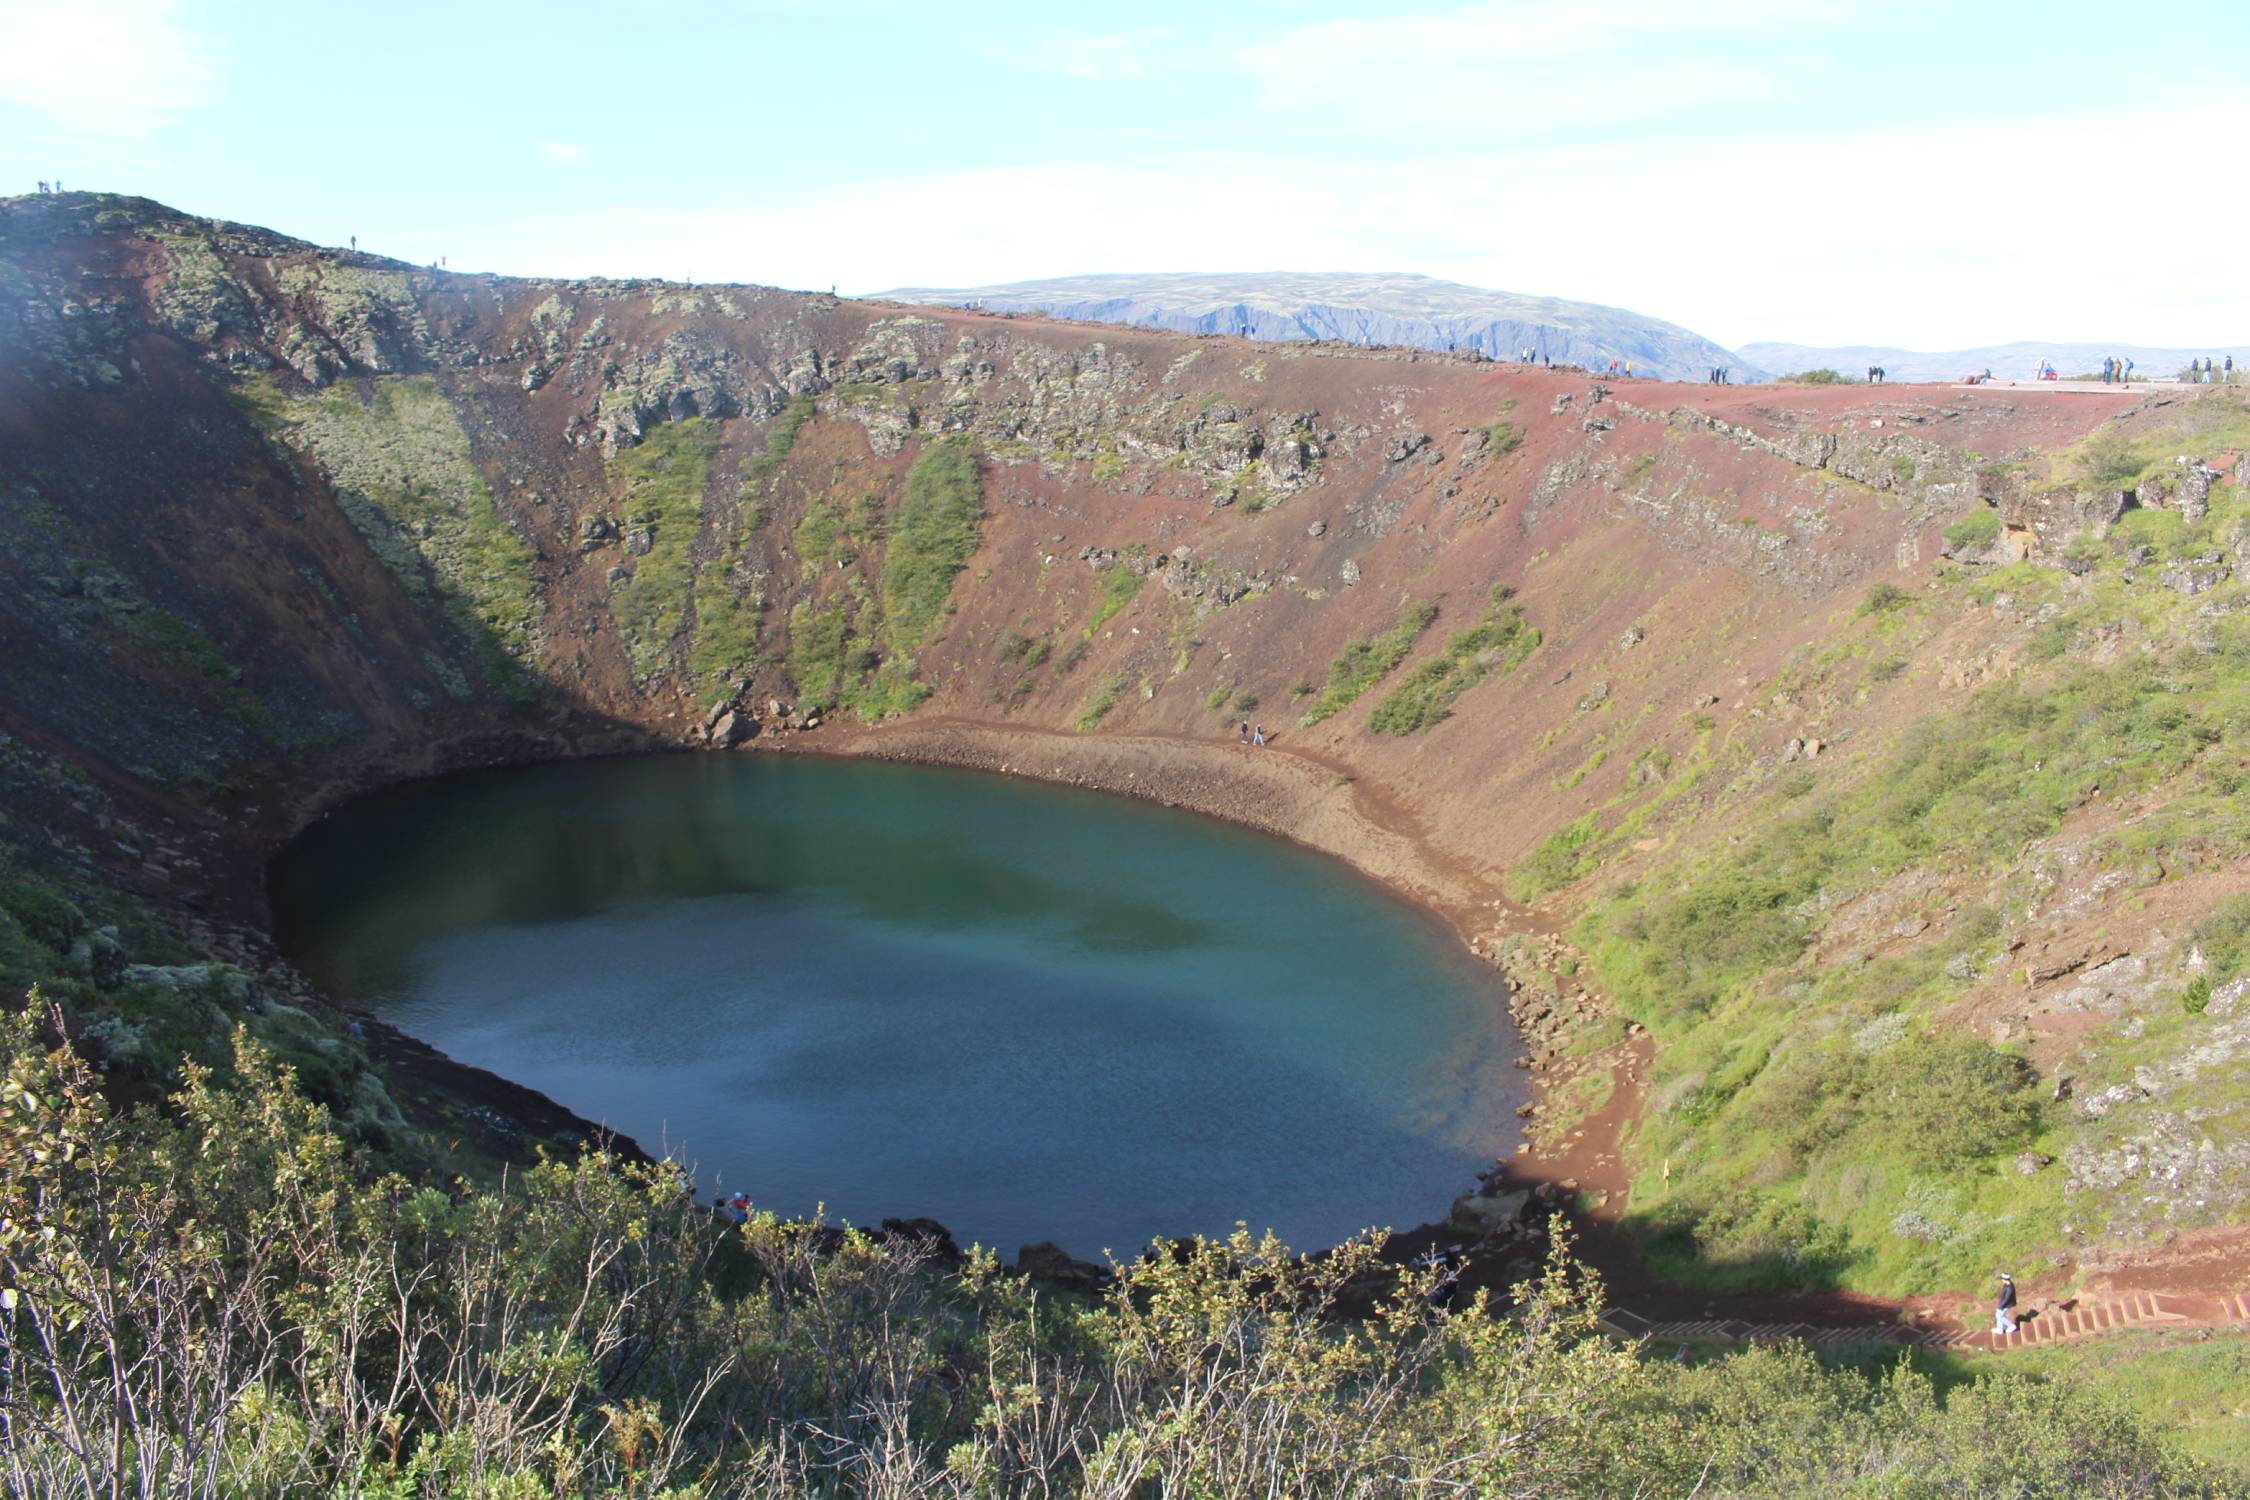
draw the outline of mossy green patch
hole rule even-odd
[[[1490,676],[1508,674],[1539,645],[1541,634],[1523,621],[1520,611],[1507,603],[1511,591],[1497,584],[1493,589],[1485,612],[1474,626],[1450,636],[1440,654],[1415,669],[1380,704],[1368,722],[1378,732],[1402,736],[1422,731],[1445,719],[1459,696]]]
[[[947,606],[953,582],[980,545],[983,514],[982,485],[975,452],[966,439],[952,438],[930,444],[911,467],[885,549],[881,586],[888,640],[894,652],[909,653],[920,647]]]
[[[1975,549],[1988,546],[1999,538],[2003,526],[1997,511],[1989,507],[1979,507],[1960,520],[1946,527],[1943,534],[1947,544],[1964,549]]]
[[[1329,664],[1326,682],[1314,704],[1299,720],[1306,728],[1325,720],[1351,704],[1402,662],[1424,629],[1437,617],[1437,606],[1427,603],[1410,607],[1397,622],[1375,636],[1349,639]]]
[[[1095,610],[1086,628],[1086,634],[1089,638],[1106,623],[1125,609],[1145,581],[1143,576],[1124,566],[1114,566],[1097,577]]]
[[[638,538],[645,547],[628,577],[612,591],[612,616],[638,676],[647,681],[665,674],[687,622],[694,581],[694,545],[700,533],[711,464],[720,437],[716,424],[705,417],[659,423],[637,445],[620,451],[606,466],[629,544]]]
[[[378,377],[363,390],[339,386],[314,397],[289,398],[271,381],[247,382],[235,392],[238,407],[287,442],[309,453],[327,477],[340,503],[378,557],[411,595],[438,601],[467,637],[489,681],[514,697],[533,691],[522,661],[535,653],[544,610],[531,549],[506,521],[477,469],[453,405],[433,376]]]
[[[1130,685],[1125,676],[1114,676],[1100,683],[1083,703],[1075,720],[1075,727],[1082,732],[1090,731],[1100,723],[1121,699]]]
[[[840,598],[819,609],[803,602],[793,606],[789,616],[790,648],[788,658],[788,672],[796,687],[801,710],[824,711],[838,705],[854,637],[850,605]]]

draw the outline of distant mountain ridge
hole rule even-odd
[[[2098,370],[2106,356],[2133,360],[2137,377],[2171,377],[2192,359],[2210,358],[2222,366],[2231,353],[2239,369],[2250,361],[2250,345],[2220,345],[2195,350],[2117,343],[2035,340],[1951,351],[1923,352],[1883,346],[1813,346],[1784,342],[1758,342],[1742,345],[1741,354],[1776,375],[1825,368],[1859,379],[1870,365],[1884,367],[1888,379],[1899,381],[1953,380],[1990,369],[1996,377],[2023,379],[2036,377],[2041,360],[2051,361],[2064,377]]]
[[[1474,287],[1409,273],[1277,273],[1088,275],[961,288],[902,288],[879,295],[900,302],[1038,313],[1075,320],[1122,323],[1184,332],[1237,334],[1272,341],[1334,340],[1443,349],[1475,349],[1495,359],[1514,360],[1528,349],[1558,364],[1606,366],[1611,359],[1632,362],[1635,373],[1701,381],[1715,364],[1731,366],[1738,381],[1757,379],[1763,373],[1737,354],[1683,327],[1621,308]]]

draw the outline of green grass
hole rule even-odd
[[[1490,676],[1508,674],[1540,644],[1540,633],[1523,622],[1520,612],[1506,602],[1510,591],[1496,584],[1484,614],[1477,624],[1450,637],[1440,654],[1415,669],[1383,701],[1369,718],[1370,727],[1381,733],[1403,736],[1423,731],[1446,718],[1458,697]]]
[[[1596,818],[1588,814],[1550,835],[1514,868],[1510,876],[1510,891],[1518,901],[1529,903],[1575,882],[1592,868],[1589,848],[1599,831]]]
[[[1944,529],[1944,538],[1948,544],[1959,548],[1974,549],[1988,546],[1999,538],[2002,530],[2002,521],[1996,509],[1981,507]]]
[[[792,399],[774,421],[766,436],[765,446],[759,455],[743,465],[740,475],[740,494],[745,503],[753,503],[760,498],[779,474],[805,425],[815,413],[816,403],[812,397],[802,396]]]
[[[1847,1284],[1888,1292],[1967,1283],[2003,1261],[2061,1241],[2060,1173],[2019,1176],[2006,1163],[2026,1146],[2060,1156],[2071,1121],[2050,1112],[2021,1061],[1978,1037],[1932,1031],[1932,1022],[1997,955],[1997,915],[1958,913],[1932,942],[1868,961],[1810,967],[1803,958],[1825,912],[1846,895],[1918,867],[1966,877],[2005,870],[2096,793],[2129,807],[2154,796],[2160,809],[2120,835],[2110,858],[2143,859],[2191,838],[2207,859],[2250,853],[2250,828],[2228,800],[2241,792],[2239,766],[2212,753],[2250,721],[2250,623],[2230,616],[2193,648],[2100,666],[2059,658],[2035,678],[2000,683],[1910,730],[1859,778],[1835,790],[1772,798],[1728,847],[1705,850],[1592,902],[1574,931],[1607,992],[1659,1039],[1655,1101],[1635,1144],[1640,1159],[1681,1158],[1671,1197],[1635,1212],[1654,1265],[1712,1287]],[[1580,823],[1537,851],[1515,878],[1519,896],[1583,876],[1598,837]],[[2235,962],[2228,935],[2250,912],[2223,907],[2209,915],[2207,952]],[[2149,1018],[2143,1047],[2171,1047],[2198,1019],[2175,1005],[2168,1020]],[[2129,1070],[2135,1054],[2112,1038],[2096,1066]],[[2123,606],[2098,592],[2081,623],[2116,618]],[[2222,1080],[2205,1101],[2219,1119],[2240,1106]],[[2186,610],[2169,595],[2149,607]]]
[[[621,450],[606,466],[627,533],[646,528],[653,536],[649,551],[635,560],[629,577],[613,588],[611,612],[636,673],[645,681],[662,676],[686,624],[693,587],[693,546],[700,532],[710,467],[720,437],[716,424],[704,417],[657,424],[636,446]]]
[[[1052,631],[1033,637],[1011,630],[1003,634],[996,648],[996,656],[1004,663],[1026,669],[1035,668],[1045,663],[1051,654],[1053,642]]]
[[[2143,1420],[2167,1429],[2185,1453],[2241,1471],[2250,1471],[2250,1353],[2250,1344],[2237,1337],[2200,1338],[2192,1333],[2128,1331],[2084,1343],[2024,1349],[2007,1355],[2009,1369],[2113,1400]]]
[[[432,375],[384,376],[372,382],[364,400],[350,388],[333,388],[317,396],[291,400],[269,379],[247,382],[234,392],[236,407],[291,445],[315,455],[345,511],[410,595],[437,600],[462,631],[488,681],[509,697],[529,698],[535,690],[524,665],[536,648],[544,610],[531,549],[506,521],[479,473],[451,402]]]
[[[1083,703],[1075,721],[1076,728],[1082,732],[1093,730],[1122,698],[1129,685],[1128,679],[1121,675],[1109,678],[1099,684]]]
[[[1333,716],[1352,703],[1402,662],[1420,635],[1437,616],[1437,606],[1427,603],[1410,607],[1395,624],[1373,637],[1349,639],[1329,665],[1326,682],[1313,705],[1300,719],[1300,724],[1308,727]]]
[[[842,512],[824,496],[812,501],[792,533],[792,543],[801,565],[808,571],[822,568],[835,557],[837,540],[844,523]]]
[[[742,466],[736,512],[716,555],[697,571],[693,589],[694,628],[687,659],[688,672],[697,684],[716,686],[752,674],[759,662],[763,637],[764,577],[747,571],[746,560],[752,537],[765,526],[771,512],[766,496],[815,407],[810,397],[794,398],[770,426],[762,453]]]
[[[1095,610],[1086,628],[1086,635],[1090,638],[1105,624],[1124,610],[1138,592],[1146,578],[1123,566],[1114,566],[1099,575],[1097,580]]]
[[[980,546],[983,511],[981,479],[975,452],[966,439],[952,437],[929,445],[912,466],[886,547],[880,582],[888,640],[894,651],[908,654],[921,646],[948,604],[953,581]]]
[[[196,626],[151,605],[122,618],[126,633],[139,644],[171,660],[178,667],[204,680],[229,716],[257,733],[270,735],[274,728],[273,714],[264,701],[240,682],[240,675],[215,642]]]
[[[1503,403],[1496,419],[1480,428],[1485,438],[1484,455],[1490,458],[1504,457],[1516,450],[1522,443],[1525,433],[1521,426],[1506,419],[1517,403],[1511,399]]]
[[[802,710],[825,711],[838,705],[843,689],[849,654],[854,638],[849,602],[839,599],[820,609],[803,602],[792,607],[788,622],[790,642],[787,666]]]

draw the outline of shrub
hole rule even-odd
[[[1982,507],[1943,529],[1944,540],[1952,547],[1964,550],[1976,550],[1989,546],[1999,538],[2003,525],[1996,509]]]
[[[1525,624],[1519,611],[1506,603],[1511,590],[1495,585],[1485,612],[1477,624],[1450,637],[1440,655],[1416,668],[1380,704],[1368,722],[1378,732],[1401,736],[1417,733],[1445,719],[1459,696],[1491,675],[1508,673],[1539,645],[1540,633]]]
[[[1911,604],[1916,597],[1911,592],[1888,581],[1875,584],[1863,598],[1855,613],[1857,617],[1888,614]]]
[[[1125,566],[1115,566],[1098,576],[1096,609],[1086,629],[1089,637],[1109,620],[1122,612],[1134,597],[1146,579]]]
[[[847,604],[840,600],[821,610],[806,602],[793,606],[789,618],[790,642],[788,670],[803,709],[825,710],[835,706],[841,696],[849,646],[853,638],[851,614]]]
[[[881,584],[887,636],[895,652],[911,652],[923,643],[949,599],[953,580],[979,548],[984,511],[977,459],[967,439],[949,438],[928,446],[910,469],[885,552]]]
[[[1777,376],[1778,383],[1810,385],[1830,385],[1840,383],[1850,383],[1844,375],[1833,369],[1824,367]]]
[[[1718,1355],[1696,1365],[1643,1357],[1600,1331],[1601,1286],[1571,1259],[1566,1234],[1498,1317],[1478,1298],[1433,1315],[1433,1273],[1383,1265],[1371,1236],[1306,1261],[1244,1231],[1123,1260],[1106,1290],[1071,1296],[1001,1273],[988,1253],[950,1270],[922,1238],[754,1215],[730,1226],[695,1201],[681,1168],[591,1150],[478,1183],[376,1175],[272,1055],[238,1033],[227,1073],[192,1067],[165,1109],[112,1110],[78,1055],[42,1047],[27,1012],[0,1016],[0,1198],[12,1215],[0,1243],[0,1286],[8,1295],[10,1490],[28,1494],[317,1495],[910,1495],[1335,1494],[1858,1494],[2207,1494],[2233,1491],[2083,1383],[1992,1370],[1942,1387],[1903,1363],[1876,1383],[1797,1344]],[[1817,1282],[1841,1253],[1831,1233],[1797,1204],[1698,1212],[1673,1200],[1663,1238]]]
[[[2114,488],[2126,486],[2137,480],[2145,468],[2147,461],[2137,444],[2120,432],[2106,429],[2088,440],[2079,453],[2078,466],[2082,475],[2095,485]]]
[[[2195,944],[2203,951],[2208,973],[2215,983],[2223,984],[2241,973],[2250,958],[2250,894],[2238,894],[2222,901],[2193,929]]]
[[[1995,1049],[1978,1037],[1957,1033],[1926,1034],[1876,1052],[1867,1059],[1863,1091],[1867,1124],[1884,1140],[1936,1165],[1952,1166],[2011,1150],[2036,1127],[2041,1111],[2036,1072],[2023,1058]]]
[[[1591,860],[1586,850],[1599,830],[1593,815],[1586,815],[1549,836],[1517,865],[1510,878],[1511,890],[1516,899],[1527,903],[1573,883],[1591,869]]]
[[[1374,637],[1349,639],[1330,664],[1326,684],[1316,701],[1299,720],[1309,728],[1347,707],[1403,660],[1420,634],[1437,615],[1436,605],[1424,604],[1411,607],[1396,623]]]
[[[1082,732],[1093,730],[1124,695],[1128,685],[1128,679],[1121,675],[1107,679],[1101,683],[1083,704],[1075,722],[1076,728]]]

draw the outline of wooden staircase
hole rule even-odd
[[[1825,1348],[1864,1344],[1955,1350],[1997,1352],[2074,1341],[2129,1328],[2208,1328],[2250,1331],[2250,1293],[2225,1293],[2204,1297],[2126,1290],[2100,1298],[2082,1297],[2023,1311],[2017,1334],[2003,1338],[1994,1336],[1989,1326],[1945,1327],[1908,1324],[1831,1325],[1752,1323],[1728,1318],[1654,1321],[1620,1307],[1606,1310],[1601,1325],[1615,1336],[1636,1342],[1699,1341],[1744,1344],[1793,1340]]]

